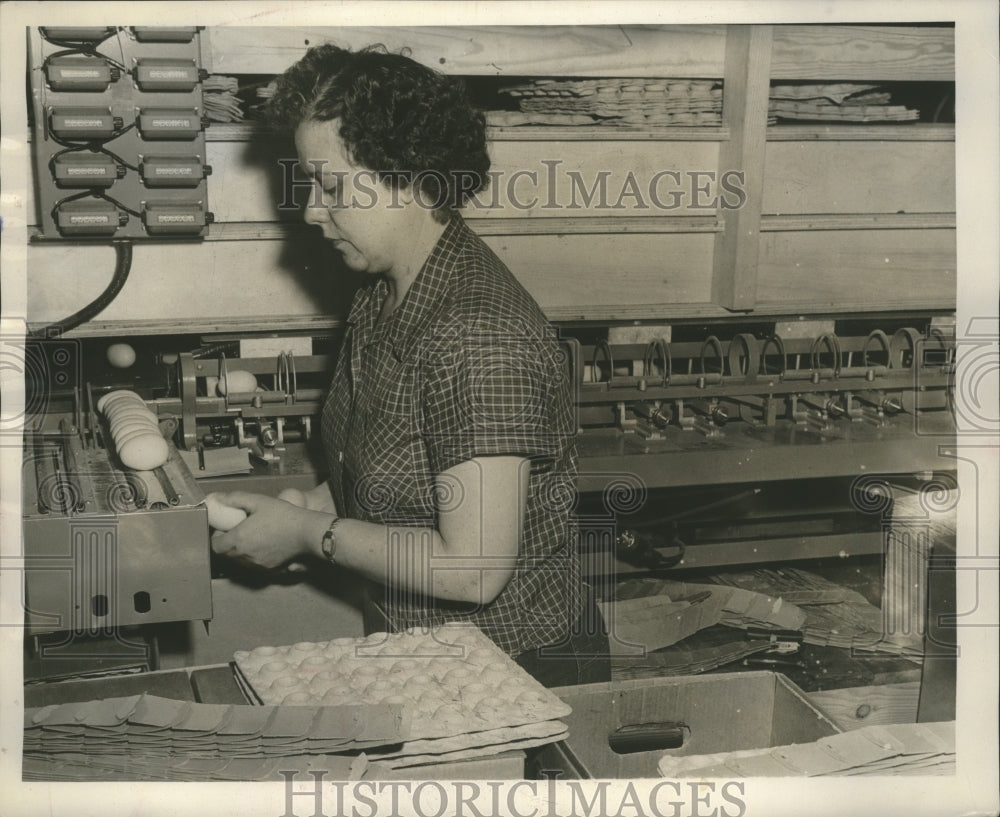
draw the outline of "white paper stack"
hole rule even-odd
[[[721,83],[711,80],[663,79],[656,78],[610,78],[572,80],[542,79],[500,89],[500,93],[517,100],[519,109],[517,118],[507,114],[497,117],[487,116],[491,124],[540,124],[544,125],[589,124],[616,125],[634,127],[651,126],[715,126],[721,123],[722,97]]]

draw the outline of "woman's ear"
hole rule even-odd
[[[400,202],[403,206],[408,206],[412,204],[415,198],[414,191],[414,185],[400,182],[395,195],[395,200]]]

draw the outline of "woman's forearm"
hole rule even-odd
[[[429,596],[452,601],[485,604],[493,600],[510,579],[516,559],[508,555],[492,556],[482,548],[473,553],[456,553],[435,528],[386,525],[342,517],[336,524],[334,561],[337,566],[351,570],[391,588],[393,593],[407,592],[419,596]],[[303,523],[304,547],[315,556],[324,558],[321,547],[323,535],[334,520],[333,515],[310,513],[310,518]]]

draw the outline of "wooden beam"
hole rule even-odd
[[[207,29],[213,72],[221,74],[279,74],[300,58],[310,46],[328,42],[355,49],[378,43],[395,52],[406,47],[415,60],[445,73],[461,75],[512,76],[641,77],[715,78],[722,75],[725,32],[724,26],[595,25],[591,26],[360,27],[214,27]]]
[[[747,193],[743,206],[733,210],[720,210],[719,214],[726,219],[726,230],[716,236],[713,265],[712,301],[729,310],[751,310],[755,305],[759,230],[763,188],[768,107],[772,27],[739,25],[728,27],[723,94],[723,124],[730,129],[730,140],[720,146],[719,176],[731,171],[743,172],[742,189]]]
[[[765,232],[834,230],[903,230],[956,229],[956,217],[954,213],[898,213],[876,214],[835,214],[764,215],[761,220],[760,231]]]
[[[771,77],[775,79],[814,80],[818,82],[843,81],[877,82],[882,81],[955,81],[954,27],[875,26],[845,25],[838,26],[782,25],[774,28]]]
[[[848,688],[807,693],[808,699],[845,730],[880,724],[916,723],[920,682],[914,681],[904,683]]]
[[[723,228],[722,222],[715,216],[649,216],[641,217],[595,216],[527,218],[504,218],[478,217],[471,213],[465,221],[475,233],[483,236],[552,235],[633,234],[695,233],[720,232]],[[300,237],[313,232],[309,226],[296,222],[236,222],[211,224],[207,241],[279,240]]]
[[[784,141],[870,141],[887,142],[906,141],[953,142],[955,138],[955,125],[948,123],[894,123],[890,124],[870,124],[796,125],[784,124],[770,126],[767,131],[767,138],[769,142]]]

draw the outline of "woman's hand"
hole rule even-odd
[[[299,507],[289,502],[259,494],[243,492],[229,492],[216,495],[221,502],[245,510],[248,518],[227,532],[216,532],[211,539],[214,552],[233,558],[247,560],[263,568],[274,569],[297,557],[314,553],[330,520],[329,516],[307,508]]]
[[[278,498],[299,507],[334,515],[339,515],[336,508],[328,482],[323,482],[312,489],[305,491],[293,488],[285,489],[278,494]]]

